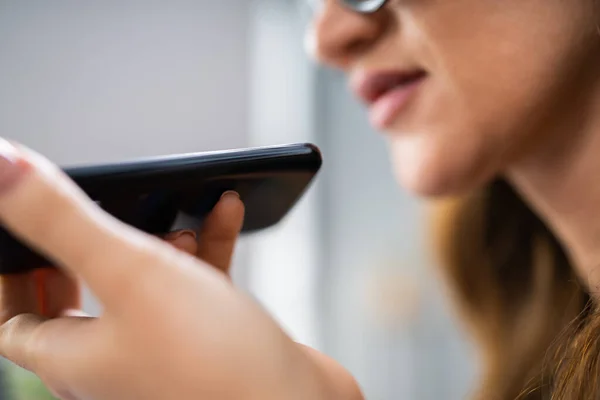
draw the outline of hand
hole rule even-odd
[[[0,296],[1,310],[0,324],[19,314],[32,313],[48,318],[54,318],[64,316],[89,316],[81,311],[81,286],[79,281],[67,271],[54,268],[47,268],[21,274],[4,275],[0,277]],[[228,277],[230,265],[238,235],[242,226],[244,214],[244,206],[235,192],[227,192],[222,197],[206,220],[199,239],[193,230],[183,230],[174,232],[163,237],[166,242],[178,249],[195,256],[221,271]]]
[[[244,207],[237,194],[233,193],[226,193],[206,220],[200,233],[199,242],[195,240],[194,232],[177,232],[175,237],[167,238],[172,245],[213,265],[229,277],[232,257],[236,241],[242,226],[244,211]],[[297,344],[301,351],[312,361],[315,366],[329,382],[331,387],[331,399],[356,400],[363,400],[363,396],[357,383],[351,375],[340,365],[336,361],[321,353],[309,347]]]
[[[214,217],[213,230],[206,227],[200,235],[199,247],[184,235],[172,240],[174,246],[120,223],[102,211],[54,166],[42,157],[26,149],[16,151],[3,142],[0,146],[5,159],[0,162],[0,217],[6,228],[54,261],[63,269],[44,273],[46,306],[40,308],[36,301],[35,278],[38,274],[2,278],[2,317],[11,319],[0,327],[0,353],[8,359],[37,374],[58,397],[65,399],[267,399],[340,399],[336,380],[306,351],[292,342],[263,310],[242,293],[235,290],[223,273],[228,267],[240,220],[232,216],[230,227],[219,217]],[[80,307],[76,279],[85,282],[105,307],[100,318],[72,317],[73,313],[64,311]],[[238,201],[227,196],[211,216],[219,216],[219,209],[240,212]],[[187,253],[194,253],[215,265],[219,270]],[[229,239],[217,232],[230,234]]]

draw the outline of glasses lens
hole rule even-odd
[[[359,12],[366,13],[370,13],[376,11],[382,7],[386,0],[343,0],[343,3],[349,7]]]
[[[365,13],[370,13],[374,12],[378,10],[385,4],[386,0],[338,0],[347,7],[352,9],[358,12]],[[307,0],[308,3],[313,11],[317,11],[321,7],[323,2],[327,1],[329,0]]]

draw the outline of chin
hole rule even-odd
[[[482,186],[491,179],[492,174],[483,172],[491,170],[485,165],[485,160],[471,160],[463,154],[463,158],[455,152],[443,151],[449,147],[443,146],[428,146],[420,147],[416,142],[411,146],[403,141],[395,144],[393,140],[390,147],[394,174],[398,183],[403,189],[416,196],[426,198],[440,198],[465,194]]]
[[[447,173],[437,175],[434,173],[415,173],[414,171],[408,172],[401,166],[395,166],[394,171],[398,184],[409,193],[418,197],[432,199],[441,198],[463,194],[468,191],[468,186],[457,184],[455,180],[451,180],[443,178]]]

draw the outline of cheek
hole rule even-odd
[[[396,175],[402,185],[412,192],[427,196],[458,194],[483,184],[506,169],[517,154],[532,138],[532,130],[527,127],[532,116],[537,112],[532,104],[541,105],[540,101],[528,96],[536,90],[517,85],[512,92],[504,87],[490,84],[485,89],[478,85],[463,84],[458,90],[432,78],[428,90],[423,91],[409,118],[399,120],[390,133],[390,143]]]
[[[405,118],[399,119],[390,132],[390,145],[395,173],[400,184],[410,191],[423,196],[435,196],[455,194],[469,190],[491,178],[509,162],[511,144],[518,142],[525,136],[518,129],[508,129],[509,120],[502,116],[502,108],[489,107],[484,101],[469,103],[460,100],[467,91],[466,98],[477,98],[473,90],[465,89],[461,92],[435,77],[430,77],[416,98],[412,108]]]
[[[421,93],[410,113],[392,128],[391,146],[396,175],[403,186],[416,193],[427,196],[453,194],[471,189],[502,172],[533,137],[540,140],[538,132],[544,132],[547,116],[557,111],[555,100],[566,87],[572,86],[571,73],[590,48],[585,48],[582,33],[586,28],[576,22],[581,16],[562,14],[577,7],[569,6],[563,12],[559,9],[561,2],[554,0],[507,1],[502,4],[489,0],[457,0],[443,3],[433,0],[436,5],[427,15],[424,10],[405,25],[414,47],[431,72],[427,85]],[[542,18],[539,10],[546,10]]]

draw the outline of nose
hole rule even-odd
[[[383,10],[373,14],[361,14],[341,5],[339,0],[326,0],[321,10],[314,19],[312,28],[308,34],[308,51],[319,62],[335,68],[345,69],[375,45],[383,35],[386,28],[385,16],[383,14]]]

